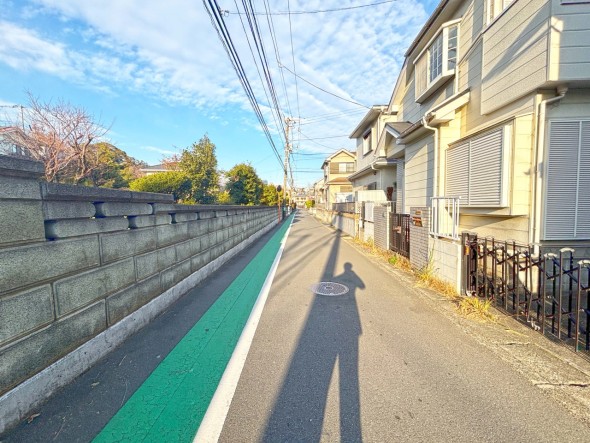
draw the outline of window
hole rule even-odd
[[[432,83],[438,76],[442,75],[442,70],[443,52],[442,48],[443,38],[443,33],[440,33],[438,37],[437,37],[429,50],[429,81]]]
[[[461,197],[461,206],[484,207],[499,207],[506,206],[507,196],[506,150],[510,133],[510,126],[505,126],[475,137],[471,138],[451,146],[446,152],[446,195],[450,197]]]
[[[458,31],[458,26],[457,22],[449,22],[443,26],[439,32],[429,43],[426,49],[421,52],[416,59],[415,64],[415,93],[417,103],[428,97],[435,89],[454,74],[457,61]]]
[[[372,147],[371,138],[372,132],[373,131],[369,130],[364,134],[363,135],[363,155],[365,155],[372,151]]]
[[[488,23],[490,23],[508,7],[514,0],[488,0]]]
[[[330,173],[333,174],[340,174],[351,173],[355,172],[354,169],[354,162],[335,162],[330,164]]]
[[[590,239],[590,176],[587,171],[590,170],[590,120],[586,121],[551,121],[549,125],[549,133],[545,187],[544,240],[559,240]]]
[[[344,162],[346,163],[338,163],[338,168],[339,168],[338,172],[341,173],[350,173],[354,172],[354,163]]]

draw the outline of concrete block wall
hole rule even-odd
[[[389,209],[387,205],[376,204],[373,209],[374,229],[374,236],[375,246],[383,250],[389,250]]]
[[[354,214],[342,213],[338,213],[334,212],[332,216],[331,225],[335,227],[335,228],[352,237],[355,237],[356,233],[355,230],[357,222],[356,222]]]
[[[410,228],[410,261],[413,266],[418,269],[422,269],[428,266],[430,258],[430,251],[429,246],[430,237],[429,233],[430,219],[430,207],[411,207],[410,210],[411,223]]]
[[[375,234],[374,229],[375,223],[371,222],[365,220],[363,224],[363,233],[361,237],[362,240],[366,242],[374,242],[375,238]]]
[[[459,293],[461,289],[461,262],[463,249],[459,241],[443,238],[432,238],[430,240],[430,245],[432,260],[433,271],[436,276],[450,283]]]
[[[115,324],[258,232],[277,222],[276,208],[191,205],[175,205],[169,195],[136,192],[45,183],[39,181],[43,171],[39,163],[0,155],[0,396]]]

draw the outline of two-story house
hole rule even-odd
[[[590,166],[590,2],[577,0],[442,0],[406,52],[404,64],[386,113],[397,113],[398,122],[412,122],[411,126],[399,133],[389,156],[403,165],[403,191],[402,204],[406,213],[413,207],[430,207],[432,197],[460,197],[459,230],[468,230],[503,240],[510,239],[543,245],[585,247],[590,239],[590,176],[586,172]]]
[[[326,210],[331,210],[333,203],[348,202],[353,201],[352,185],[348,178],[351,174],[355,172],[355,155],[351,152],[342,148],[324,160],[322,167],[324,173],[323,194],[323,199]]]
[[[410,127],[410,123],[397,121],[397,106],[389,104],[391,106],[372,106],[348,138],[355,139],[357,144],[356,157],[357,171],[349,177],[353,185],[353,190],[359,198],[370,201],[379,201],[383,200],[395,202],[400,198],[399,208],[403,207],[401,199],[404,193],[398,192],[403,182],[403,163],[393,157],[396,146],[395,142],[401,132]],[[358,191],[382,191],[378,193],[364,192]]]

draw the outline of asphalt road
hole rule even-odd
[[[398,281],[362,254],[341,234],[300,213],[295,220],[265,308],[220,438],[222,442],[286,441],[367,442],[461,442],[590,441],[590,428],[573,417],[520,374],[474,340],[453,322],[415,294],[405,281]],[[336,282],[347,286],[350,292],[339,296],[316,295],[309,289],[316,282]]]
[[[425,297],[406,276],[388,270],[363,254],[350,238],[323,225],[302,211],[295,218],[220,436],[220,442],[434,442],[556,442],[590,441],[589,414],[590,402],[582,386],[568,386],[567,381],[586,381],[580,377],[590,374],[589,364],[542,351],[546,339],[518,324],[496,330],[461,319],[441,301]],[[282,225],[226,265],[223,270],[210,277],[102,361],[35,411],[32,419],[0,437],[0,442],[86,442],[97,438],[102,441],[191,441],[203,411],[202,396],[220,376],[220,359],[228,355],[245,317],[235,313],[248,310],[255,296],[253,288],[266,275],[277,239],[286,228]],[[319,281],[343,284],[349,291],[341,295],[317,295],[311,289]],[[161,387],[169,381],[166,372],[172,378],[199,373],[190,386],[180,382],[173,391]],[[198,351],[202,336],[213,336],[221,338],[208,340],[213,347]],[[153,421],[147,418],[162,401],[169,419],[156,411]],[[582,413],[576,414],[572,404],[582,405]],[[239,306],[220,315],[219,308]],[[576,389],[577,401],[565,390]],[[510,351],[519,343],[520,353]],[[150,429],[137,423],[149,422]],[[506,332],[510,339],[497,335]]]

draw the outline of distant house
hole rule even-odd
[[[396,201],[398,195],[397,191],[403,182],[403,162],[393,156],[396,152],[395,141],[401,132],[408,128],[412,124],[397,121],[397,108],[393,106],[382,106],[372,106],[350,135],[350,139],[356,139],[357,148],[356,153],[356,172],[348,177],[351,182],[358,201]],[[381,191],[379,192],[361,192],[363,191]]]
[[[305,207],[305,203],[308,197],[308,195],[305,189],[303,188],[291,188],[290,193],[291,191],[291,200],[298,208],[302,208]]]
[[[26,149],[14,142],[14,135],[22,134],[22,130],[20,128],[12,126],[0,126],[0,154],[7,155],[12,155],[23,156],[27,155]]]
[[[325,179],[323,178],[314,183],[313,188],[313,200],[315,200],[315,208],[325,208],[325,193],[324,191]]]
[[[170,170],[169,168],[164,165],[160,164],[156,165],[150,166],[147,166],[138,170],[143,174],[141,175],[147,176],[162,172],[166,172]]]
[[[330,210],[333,203],[345,202],[349,202],[353,201],[353,193],[352,184],[348,178],[348,176],[355,172],[355,155],[351,152],[345,149],[341,149],[323,161],[322,168],[324,172],[323,195],[323,199],[326,209]]]

